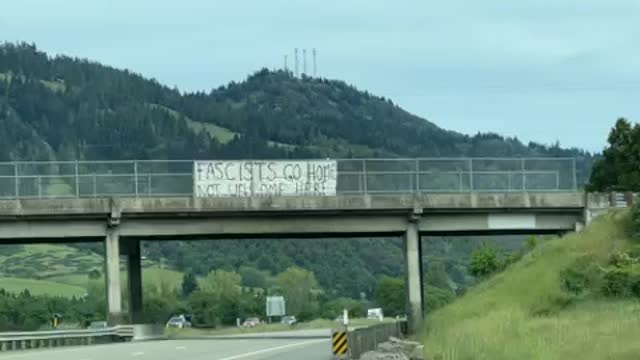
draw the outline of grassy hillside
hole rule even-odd
[[[91,251],[63,245],[46,245],[9,246],[3,247],[0,257],[0,288],[9,292],[18,293],[28,289],[33,295],[47,295],[68,297],[85,295],[90,282],[88,275],[90,271],[97,270],[102,274],[104,265],[102,256],[98,255]],[[158,286],[162,284],[167,285],[172,288],[179,289],[182,282],[183,272],[163,268],[153,261],[145,260],[143,264],[143,281],[146,286]],[[125,266],[123,262],[121,276],[123,287],[126,286],[126,271]]]
[[[0,253],[0,276],[6,276],[48,280],[49,278],[63,275],[80,274],[86,278],[88,273],[92,270],[96,269],[102,271],[103,265],[102,258],[91,251],[82,251],[72,247],[66,246],[42,244],[43,245],[14,246],[12,251]]]
[[[0,288],[12,293],[19,293],[25,290],[29,290],[30,293],[34,295],[46,295],[68,297],[83,297],[86,293],[86,288],[83,286],[76,286],[59,282],[20,278],[0,277]]]
[[[428,326],[424,338],[429,358],[446,360],[485,359],[499,360],[504,359],[637,359],[640,352],[638,317],[640,305],[632,296],[621,296],[617,299],[605,295],[602,290],[607,284],[598,279],[585,277],[586,289],[578,294],[569,292],[566,287],[566,271],[585,259],[589,262],[588,267],[606,275],[613,254],[619,254],[634,248],[629,232],[630,225],[628,212],[621,212],[602,217],[582,233],[547,241],[504,272],[481,284],[450,305],[432,314],[428,319]],[[629,261],[632,270],[638,259]]]

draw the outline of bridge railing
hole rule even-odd
[[[468,192],[562,192],[577,190],[576,164],[573,158],[418,158],[414,159],[337,159],[337,194],[463,193]],[[193,196],[193,161],[171,160],[133,160],[129,161],[66,161],[44,162],[0,162],[0,199],[33,198],[72,198],[113,196],[150,197]]]

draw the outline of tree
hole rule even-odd
[[[194,321],[199,324],[214,326],[222,324],[230,325],[235,323],[236,318],[240,315],[241,293],[241,277],[237,273],[220,270],[216,270],[209,273],[201,282],[200,289],[191,294],[189,301],[190,308],[195,318]]]
[[[350,298],[341,297],[330,301],[322,305],[322,318],[333,319],[341,315],[345,309],[348,311],[350,317],[362,317],[366,315],[366,305],[363,301],[357,300]]]
[[[469,268],[470,273],[474,276],[479,277],[484,277],[492,274],[498,271],[501,267],[500,262],[498,258],[497,251],[494,247],[485,245],[477,249],[472,253]]]
[[[291,267],[277,276],[277,284],[285,299],[286,303],[287,313],[294,315],[302,319],[311,317],[317,313],[318,305],[313,292],[319,290],[319,286],[314,273],[299,267]]]
[[[193,272],[189,271],[189,272],[185,273],[183,277],[182,286],[182,294],[184,297],[188,297],[190,295],[195,291],[198,289],[198,285],[196,276]]]
[[[451,281],[445,269],[444,262],[440,259],[433,259],[427,262],[425,267],[425,271],[423,276],[425,283],[431,286],[436,287],[447,290],[452,290],[450,285]]]
[[[405,283],[402,278],[398,278],[383,276],[379,282],[376,289],[376,301],[383,309],[385,314],[391,316],[397,316],[405,313],[405,303],[406,295]]]
[[[240,297],[241,278],[238,273],[221,270],[215,270],[211,272],[201,281],[200,288],[203,292],[220,295],[224,295],[228,297]]]
[[[267,288],[267,279],[265,274],[259,270],[252,267],[243,266],[239,269],[239,273],[242,279],[242,285],[246,287],[253,288]]]
[[[429,285],[425,285],[424,290],[425,310],[424,308],[425,313],[429,313],[438,309],[452,302],[455,298],[456,294],[450,289],[437,287]]]
[[[632,125],[628,120],[621,118],[616,123],[609,135],[608,140],[609,146],[603,151],[603,157],[597,160],[594,165],[589,184],[587,188],[591,191],[640,191],[640,127],[638,124]]]
[[[161,280],[160,282],[153,284],[148,284],[144,286],[143,302],[144,314],[144,318],[146,323],[163,324],[167,321],[170,316],[183,310],[179,298],[178,289],[176,289],[174,285],[167,281]]]

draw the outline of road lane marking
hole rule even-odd
[[[131,353],[132,358],[133,357],[137,357],[145,355],[144,354],[144,352],[138,351],[140,352],[135,352]]]
[[[216,360],[233,360],[240,359],[263,354],[291,348],[300,347],[306,345],[324,342],[328,342],[327,338],[320,340],[314,340],[298,343],[285,345],[256,351],[237,355],[229,357],[218,359]]]
[[[176,350],[185,350],[188,348],[185,346],[178,346],[177,345]]]

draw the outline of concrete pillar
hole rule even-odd
[[[106,232],[105,245],[105,276],[106,284],[107,306],[107,320],[109,325],[117,325],[121,323],[122,319],[122,304],[121,297],[120,274],[120,262],[119,239],[119,231],[117,227],[109,227]]]
[[[404,252],[406,271],[405,269],[406,282],[405,280],[407,314],[409,322],[409,332],[416,333],[422,325],[423,315],[422,273],[421,268],[422,257],[421,259],[421,243],[418,228],[418,224],[414,221],[410,221],[407,228],[404,239]]]
[[[143,318],[142,277],[140,241],[138,240],[127,240],[127,256],[128,278],[129,302],[129,316],[131,324],[143,324]]]

